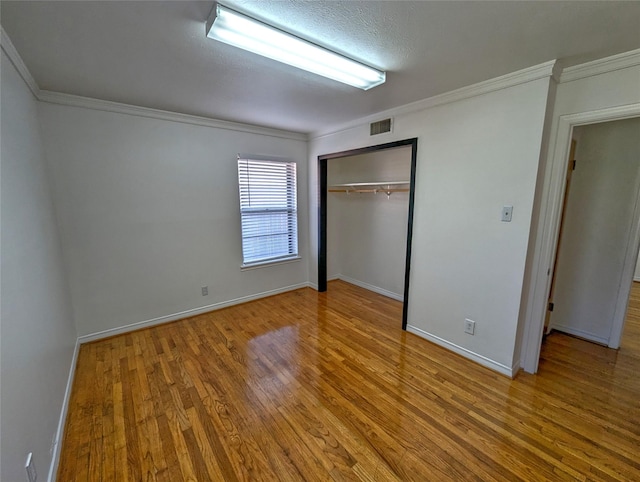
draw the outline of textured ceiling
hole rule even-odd
[[[640,47],[640,2],[494,2],[360,1],[230,0],[224,3],[386,71],[387,83],[366,92],[277,63],[206,38],[203,26],[214,2],[94,1],[0,2],[0,18],[3,27],[42,89],[190,114],[304,132],[327,129],[344,122],[557,58],[568,66]]]

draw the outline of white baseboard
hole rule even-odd
[[[608,345],[610,339],[604,338],[599,336],[582,330],[569,327],[559,324],[553,324],[553,330],[559,331],[585,339],[599,344]]]
[[[640,277],[638,277],[634,276],[633,281],[638,282],[640,282]]]
[[[404,302],[404,296],[390,291],[365,282],[360,281],[341,274],[337,275],[335,279],[339,279],[346,282],[360,287],[368,290],[399,301]]]
[[[512,367],[511,370],[512,375],[511,376],[512,380],[517,375],[520,370],[521,366],[520,364],[520,360],[518,359]]]
[[[318,289],[318,284],[313,282],[308,282],[307,286],[317,291]],[[333,275],[327,277],[327,282],[333,281],[341,278],[338,277],[340,276]]]
[[[511,367],[505,365],[479,354],[434,335],[412,325],[407,325],[407,331],[417,335],[477,363],[509,377],[514,378],[519,369],[519,362],[517,362]]]
[[[47,480],[50,482],[55,482],[61,454],[61,443],[64,433],[71,392],[73,384],[79,351],[80,343],[79,339],[77,339],[75,345],[68,377],[65,391],[58,425],[52,449],[52,457]]]
[[[81,344],[149,327],[205,313],[270,296],[306,287],[312,287],[311,283],[305,282],[297,284],[242,297],[187,310],[180,312],[130,324],[119,327],[79,336],[77,341]]]

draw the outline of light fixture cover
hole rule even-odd
[[[215,5],[206,23],[206,33],[208,37],[319,75],[366,90],[386,82],[386,73],[319,46],[217,3]]]

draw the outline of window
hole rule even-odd
[[[244,158],[239,155],[238,162],[238,170],[242,235],[243,267],[275,261],[298,258],[297,214],[296,163],[281,161]]]

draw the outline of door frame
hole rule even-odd
[[[640,103],[592,111],[559,116],[552,156],[548,161],[541,200],[538,233],[534,248],[532,269],[529,278],[528,300],[525,309],[525,328],[522,343],[521,367],[529,373],[537,373],[551,279],[550,275],[553,271],[558,238],[564,192],[568,156],[574,127],[611,121],[640,117]],[[629,259],[635,257],[640,246],[640,220],[636,211],[631,232],[631,238],[628,246],[635,247],[636,253],[627,248],[622,280],[626,279],[628,273],[630,282],[633,276],[633,262],[629,263]],[[620,289],[618,295],[614,325],[610,337],[610,341],[620,340],[624,319],[628,289],[624,304],[622,301],[624,289]]]
[[[318,156],[318,238],[318,292],[325,292],[327,288],[327,215],[328,183],[327,176],[328,160],[342,158],[406,146],[411,146],[411,166],[406,247],[402,325],[402,329],[406,330],[408,313],[409,285],[414,210],[415,184],[417,157],[417,149],[418,137],[397,141],[322,155]]]

